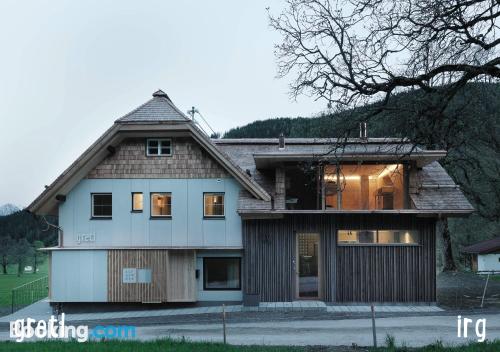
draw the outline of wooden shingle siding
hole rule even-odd
[[[196,301],[195,278],[195,252],[191,250],[108,250],[108,302],[181,302]],[[124,283],[122,278],[123,268],[147,268],[152,270],[151,283]]]
[[[436,301],[435,290],[435,220],[431,218],[420,218],[410,215],[378,215],[363,214],[359,215],[319,215],[287,216],[281,219],[244,220],[243,225],[244,260],[243,271],[244,294],[260,296],[260,301],[290,301],[295,299],[295,238],[297,232],[318,232],[320,236],[322,282],[320,298],[329,302],[432,302]],[[336,246],[336,233],[338,229],[415,229],[420,231],[421,246]]]
[[[228,177],[228,173],[195,142],[190,138],[172,138],[173,151],[171,156],[146,156],[146,138],[135,138],[133,139],[127,139],[117,146],[115,154],[108,156],[96,167],[88,174],[87,178],[186,178],[190,179],[195,178],[223,178]]]

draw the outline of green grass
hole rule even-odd
[[[17,275],[17,265],[9,265],[8,267],[7,274],[0,274],[0,308],[10,307],[11,303],[11,293],[12,289],[16,287],[35,280],[48,275],[48,270],[47,259],[39,267],[39,271],[36,273],[23,273],[19,278]]]
[[[496,281],[500,281],[500,275],[493,275],[489,277],[491,278],[489,279]]]
[[[190,351],[211,352],[219,351],[226,352],[283,352],[287,351],[298,352],[308,352],[345,351],[345,348],[310,346],[302,347],[276,346],[241,346],[225,345],[218,343],[211,343],[176,341],[166,339],[148,342],[122,341],[88,342],[84,343],[72,342],[49,341],[20,343],[12,342],[0,342],[0,351],[17,351],[62,352],[87,351],[94,352],[98,351],[107,352],[147,351],[192,352]],[[398,348],[381,348],[375,349],[369,348],[368,351],[376,352],[387,351],[408,351],[431,352],[456,352],[460,351],[471,352],[492,352],[500,350],[500,341],[493,342],[475,343],[469,345],[457,347],[444,347],[439,343],[425,347],[416,349]],[[367,349],[357,349],[363,351]]]

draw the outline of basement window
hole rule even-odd
[[[171,209],[172,211],[171,202],[172,200],[171,193],[151,193],[151,218],[171,218]]]
[[[338,230],[337,235],[337,241],[339,245],[418,245],[420,242],[419,232],[415,230]]]
[[[112,216],[112,193],[92,193],[91,196],[91,215],[93,219],[110,219]]]
[[[204,271],[204,277],[203,284],[204,290],[241,290],[241,258],[237,257],[204,257],[203,261]]]
[[[147,139],[146,150],[147,157],[148,156],[171,156],[172,154],[172,143],[171,139]]]
[[[224,217],[225,213],[224,204],[224,193],[204,193],[204,218],[220,218]]]

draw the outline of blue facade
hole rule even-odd
[[[59,223],[63,230],[63,242],[65,247],[143,247],[156,246],[160,247],[235,248],[242,248],[241,219],[237,212],[238,197],[241,186],[232,178],[221,178],[219,179],[83,179],[67,194],[66,201],[59,206]],[[203,219],[203,192],[225,192],[225,217],[221,219]],[[150,219],[150,192],[169,192],[172,196],[172,217],[168,219]],[[112,193],[112,219],[91,219],[91,193]],[[144,196],[144,208],[142,213],[131,213],[132,192],[142,192]],[[78,237],[84,235],[90,240],[78,242]]]

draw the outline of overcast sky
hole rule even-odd
[[[324,109],[325,104],[306,97],[296,102],[289,98],[287,80],[277,79],[273,45],[280,37],[269,28],[266,7],[278,13],[281,3],[273,0],[231,1],[34,1],[2,0],[0,4],[0,205],[8,202],[23,206],[28,204],[118,118],[149,99],[153,91],[160,88],[167,92],[175,104],[183,111],[195,105],[217,132],[256,120],[282,116],[311,116]]]

